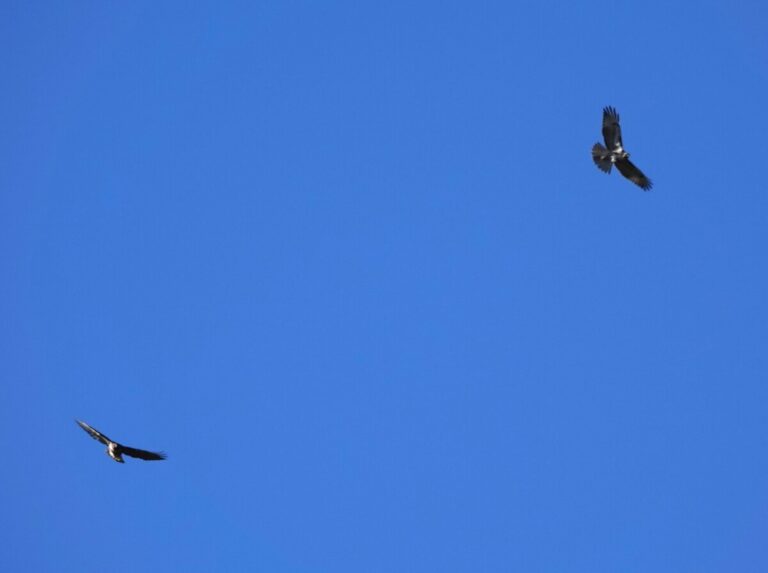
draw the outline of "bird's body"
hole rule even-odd
[[[160,451],[159,453],[128,447],[120,444],[110,439],[106,436],[82,421],[76,420],[77,424],[92,437],[96,440],[108,446],[106,452],[115,462],[124,463],[123,455],[149,461],[160,460],[166,459],[166,455]]]
[[[606,146],[596,143],[592,149],[592,157],[597,167],[605,173],[610,173],[614,164],[621,174],[639,186],[645,191],[650,190],[653,184],[629,159],[630,154],[623,147],[618,114],[614,108],[609,106],[603,109],[602,133]]]
[[[110,442],[107,448],[107,452],[110,457],[117,462],[124,463],[120,449],[118,444],[114,442]]]

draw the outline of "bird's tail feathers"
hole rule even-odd
[[[608,149],[599,143],[596,143],[592,149],[592,156],[594,162],[598,168],[606,173],[610,173],[612,166]]]

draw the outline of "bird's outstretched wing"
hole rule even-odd
[[[612,151],[623,148],[621,129],[619,123],[619,115],[613,107],[608,106],[603,109],[603,117],[602,132],[606,147]]]
[[[632,163],[627,159],[623,159],[616,161],[616,166],[620,173],[646,191],[650,190],[652,187],[652,182]]]
[[[111,441],[108,437],[102,434],[98,431],[82,421],[76,420],[77,424],[92,437],[97,440],[106,445],[108,445]]]
[[[157,453],[139,449],[123,446],[122,445],[121,450],[123,454],[132,457],[140,459],[149,461],[160,460],[165,460],[167,456],[162,452]]]

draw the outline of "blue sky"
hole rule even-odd
[[[649,2],[483,2],[6,2],[0,9],[0,116],[0,324],[1,570],[34,572],[229,571],[309,572],[480,571],[762,572],[768,568],[767,265],[768,195],[764,181],[768,45],[766,5],[756,2]],[[601,174],[589,159],[606,104],[620,110],[626,146],[655,185],[647,194],[617,174]],[[116,464],[72,422],[77,417],[129,445],[168,451],[168,462]]]

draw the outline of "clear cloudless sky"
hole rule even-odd
[[[768,85],[768,5],[761,1],[679,2],[345,1],[99,2],[7,1],[0,10],[0,571],[29,573],[266,571],[271,572],[763,572],[768,570],[768,268],[768,187],[765,182]],[[590,161],[606,104],[621,113],[625,146],[655,185],[647,194],[618,174],[604,175]],[[73,423],[77,417],[127,445],[168,451],[169,461],[115,463]]]

